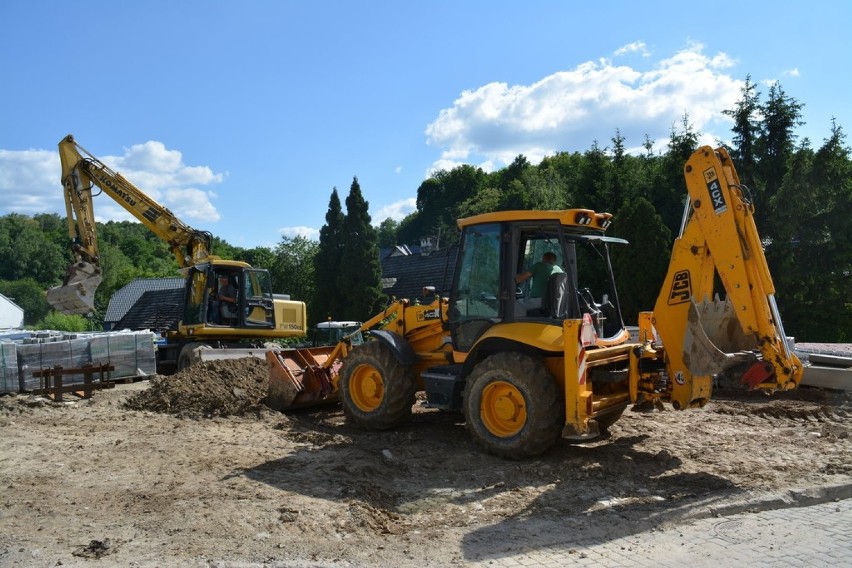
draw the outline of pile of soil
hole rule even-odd
[[[149,388],[131,397],[125,404],[126,408],[134,410],[145,410],[171,414],[187,418],[207,418],[217,416],[238,416],[261,411],[268,387],[268,369],[265,361],[254,357],[240,359],[208,361],[193,365],[171,376],[156,376],[151,379]]]

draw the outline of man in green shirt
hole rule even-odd
[[[531,278],[532,282],[530,288],[529,296],[521,299],[516,302],[515,313],[515,317],[525,317],[529,310],[537,309],[541,307],[542,299],[547,287],[548,280],[552,274],[564,272],[561,267],[556,264],[557,260],[557,256],[554,252],[548,251],[543,256],[541,261],[534,264],[529,270],[517,275],[515,283],[520,284]]]

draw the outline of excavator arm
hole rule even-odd
[[[769,390],[795,389],[801,379],[803,366],[789,348],[774,296],[775,290],[753,218],[754,207],[746,188],[741,184],[727,151],[706,146],[695,151],[685,165],[684,172],[689,196],[680,233],[675,242],[668,272],[654,309],[653,323],[665,347],[668,374],[672,384],[671,401],[675,407],[701,406],[709,399],[713,375],[735,366],[748,369],[742,377],[748,387]],[[727,296],[722,301],[713,292],[717,275]]]
[[[186,225],[169,210],[152,199],[126,179],[106,166],[76,142],[71,134],[58,143],[62,172],[62,182],[66,205],[69,235],[75,261],[68,269],[63,285],[49,290],[47,296],[48,302],[56,309],[65,313],[88,313],[94,310],[94,294],[101,280],[101,273],[91,192],[95,186],[122,206],[169,246],[181,269],[210,260],[212,235],[208,232],[198,231]]]

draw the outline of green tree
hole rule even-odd
[[[608,199],[611,192],[607,186],[607,181],[610,177],[611,162],[606,153],[606,149],[599,146],[596,139],[589,150],[584,153],[582,162],[581,175],[575,193],[579,202],[573,206],[603,211],[609,210]]]
[[[337,290],[343,302],[342,313],[344,319],[363,321],[370,318],[378,307],[382,297],[381,278],[381,268],[379,260],[378,235],[372,226],[367,203],[364,199],[356,176],[353,181],[346,199],[346,213],[343,225],[343,255],[340,262],[337,280]]]
[[[756,188],[754,176],[756,171],[757,157],[757,143],[761,128],[760,121],[760,94],[755,84],[751,82],[751,76],[747,75],[741,93],[741,98],[733,109],[721,111],[733,119],[734,123],[732,130],[733,134],[731,156],[735,163],[742,183],[751,188]]]
[[[253,267],[256,268],[271,270],[276,258],[275,252],[268,247],[259,246],[249,249],[243,250],[241,256],[242,259]],[[273,277],[273,287],[276,283]],[[273,288],[276,290],[279,288]]]
[[[16,304],[24,310],[24,325],[33,325],[44,317],[51,311],[51,307],[47,302],[45,297],[46,287],[38,282],[31,278],[20,279],[22,280],[8,281],[0,281],[0,293],[12,300]]]
[[[794,151],[796,142],[795,128],[803,124],[801,112],[803,105],[785,93],[779,82],[770,86],[767,102],[759,107],[762,117],[761,130],[756,142],[758,181],[753,189],[755,197],[759,203],[769,203],[779,190],[787,172],[789,161]],[[769,208],[761,208],[755,216],[759,227],[765,223],[770,212]]]
[[[0,257],[3,261],[0,265],[0,280],[16,280],[30,278],[42,282],[58,284],[64,275],[66,263],[71,259],[56,242],[56,237],[44,231],[41,222],[24,215],[13,213],[0,218]]]
[[[770,204],[773,210],[771,243],[766,251],[787,333],[805,341],[852,341],[852,328],[848,325],[852,318],[852,224],[852,165],[849,148],[844,145],[845,136],[839,126],[834,123],[831,135],[819,150],[814,152],[804,144],[790,156],[784,181]]]
[[[684,165],[693,152],[697,149],[700,133],[694,130],[687,114],[682,117],[680,132],[673,126],[671,130],[667,153],[661,157],[655,175],[655,182],[648,197],[672,235],[678,232],[683,213],[685,201],[687,193],[683,170]]]
[[[378,244],[380,248],[394,247],[397,243],[397,234],[400,223],[394,219],[386,218],[380,224],[378,228]]]
[[[627,201],[614,217],[613,235],[630,241],[630,245],[613,245],[613,268],[616,274],[617,288],[623,317],[626,323],[635,325],[640,311],[652,310],[667,271],[671,250],[670,245],[672,238],[671,233],[650,202],[642,196]]]
[[[585,169],[585,157],[579,153],[558,152],[553,156],[545,157],[537,168],[540,174],[559,181],[551,186],[556,193],[553,197],[560,207],[586,207],[585,197],[579,193],[582,185],[583,173]]]
[[[480,190],[474,195],[458,205],[459,217],[463,218],[476,215],[500,210],[500,206],[502,197],[502,193],[499,189],[492,187],[485,187]]]
[[[457,235],[456,222],[458,215],[458,206],[475,194],[485,183],[488,177],[482,169],[467,165],[462,165],[448,171],[444,170],[439,171],[420,185],[417,192],[417,214],[405,227],[406,244],[418,243],[421,238],[427,236],[440,236],[442,246],[453,244]],[[403,236],[403,227],[400,227],[400,236]]]
[[[325,218],[326,222],[320,231],[319,243],[315,258],[315,300],[317,321],[328,319],[343,319],[343,311],[344,303],[338,285],[338,276],[343,255],[344,235],[344,216],[337,190],[335,187],[330,197],[328,209]]]
[[[301,235],[294,238],[284,237],[275,249],[274,262],[270,267],[270,272],[277,292],[289,294],[293,300],[305,301],[308,309],[308,316],[313,324],[325,318],[316,310],[316,290],[315,261],[319,248],[319,244]]]

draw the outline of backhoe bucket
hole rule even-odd
[[[704,301],[698,304],[691,300],[688,312],[688,317],[683,346],[683,361],[690,373],[697,376],[708,376],[717,374],[729,368],[742,364],[753,364],[757,358],[752,351],[758,349],[758,345],[744,334],[732,306],[729,301],[722,301],[717,297],[712,301]]]
[[[102,280],[99,268],[92,264],[85,262],[78,262],[69,267],[65,285],[48,289],[46,296],[48,303],[57,311],[67,314],[86,314],[94,311],[95,292]]]
[[[273,409],[280,411],[319,404],[334,402],[338,401],[336,385],[337,374],[340,366],[339,361],[327,369],[324,365],[332,351],[333,347],[322,347],[318,348],[294,349],[266,352],[266,358],[269,369],[269,384],[266,405]]]

